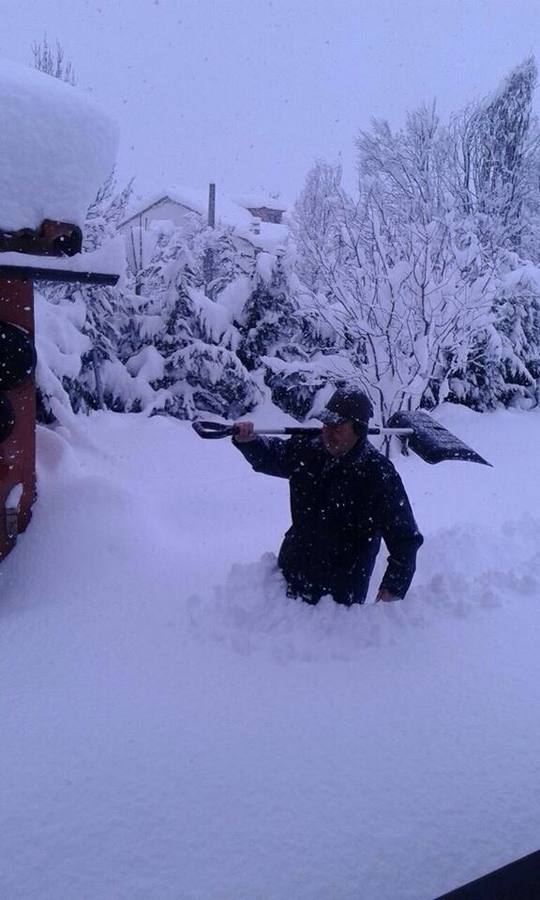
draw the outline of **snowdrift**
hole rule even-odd
[[[397,460],[426,540],[413,588],[402,604],[343,609],[326,600],[315,608],[286,598],[274,556],[287,521],[287,484],[252,473],[229,442],[201,442],[186,424],[157,416],[96,414],[88,418],[67,416],[58,430],[39,429],[39,498],[31,526],[1,568],[0,747],[2,763],[0,895],[17,900],[99,900],[253,899],[427,900],[537,848],[540,825],[539,779],[540,740],[539,697],[540,483],[536,451],[540,419],[536,413],[507,412],[483,417],[451,406],[440,415],[444,424],[492,460],[494,469],[454,462],[430,467],[413,458]]]

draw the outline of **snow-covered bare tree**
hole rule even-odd
[[[75,86],[77,82],[72,62],[66,58],[64,50],[58,39],[54,48],[49,44],[46,34],[40,42],[34,42],[31,48],[34,68],[44,73]]]
[[[434,108],[422,108],[409,115],[404,130],[394,133],[386,122],[375,122],[371,131],[362,133],[358,140],[359,194],[353,202],[336,179],[331,180],[332,194],[324,200],[326,214],[324,232],[313,232],[303,196],[296,208],[296,232],[304,268],[317,273],[318,289],[310,291],[317,314],[334,330],[337,348],[351,360],[349,379],[355,380],[368,391],[382,420],[403,407],[432,406],[446,396],[450,371],[465,357],[472,338],[486,317],[492,278],[477,250],[475,239],[455,216],[452,197],[448,195],[445,174],[447,131],[441,127]],[[307,185],[330,183],[319,174],[312,174]],[[333,358],[327,372],[331,378],[336,365]],[[334,377],[343,377],[342,368]]]

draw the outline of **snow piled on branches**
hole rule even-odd
[[[179,226],[163,221],[130,230],[129,266],[122,288],[47,288],[39,301],[41,360],[38,376],[44,418],[50,417],[53,398],[82,410],[105,407],[115,410],[159,412],[189,419],[205,413],[233,420],[270,401],[299,420],[315,414],[337,382],[354,383],[370,393],[379,421],[401,408],[433,408],[447,399],[482,411],[500,406],[529,407],[538,404],[540,366],[540,132],[531,110],[537,74],[533,58],[513,70],[494,95],[443,122],[432,105],[410,112],[402,129],[394,131],[382,120],[358,136],[358,186],[354,196],[344,188],[339,167],[319,161],[309,173],[290,220],[290,240],[256,247],[233,227],[208,228],[196,213]],[[87,249],[94,249],[115,232],[129,201],[130,186],[118,191],[111,177],[88,212],[85,230]]]
[[[203,412],[230,419],[243,415],[280,388],[280,379],[267,364],[268,358],[285,360],[304,355],[300,349],[302,320],[294,293],[291,255],[284,247],[268,252],[238,237],[231,227],[208,228],[195,214],[180,227],[168,222],[155,222],[147,229],[131,229],[131,265],[120,288],[50,286],[45,292],[42,347],[43,359],[38,378],[45,420],[51,414],[52,397],[69,404],[75,411],[105,407],[118,411],[160,412],[182,418],[193,418]],[[87,233],[94,247],[122,217],[129,197],[129,188],[117,194],[112,178],[89,212]],[[66,366],[61,347],[68,353],[68,334],[72,334],[70,365]]]

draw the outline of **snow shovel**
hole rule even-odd
[[[432,464],[447,460],[460,460],[479,463],[490,466],[492,465],[425,412],[421,410],[411,412],[403,411],[394,413],[388,421],[389,428],[399,429],[411,428],[412,434],[408,439],[409,448],[426,462]]]
[[[407,441],[410,448],[423,460],[432,464],[447,460],[462,460],[491,465],[454,435],[423,411],[395,413],[390,419],[387,427],[373,426],[368,428],[368,435],[396,436]],[[192,422],[192,427],[202,439],[217,439],[234,436],[235,428],[234,424],[225,424],[209,421],[199,421]],[[274,429],[263,427],[254,430],[254,435],[315,435],[321,431],[321,427],[308,427],[297,426]]]

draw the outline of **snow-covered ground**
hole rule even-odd
[[[15,900],[426,900],[538,847],[540,827],[540,549],[540,413],[507,412],[483,416],[447,406],[440,419],[495,465],[493,469],[460,462],[428,466],[412,456],[397,461],[426,539],[413,588],[404,603],[342,609],[325,600],[316,608],[285,598],[274,555],[288,520],[286,483],[254,474],[228,441],[202,442],[185,423],[158,417],[104,414],[66,419],[60,430],[39,430],[39,499],[31,526],[1,568],[0,897]]]

